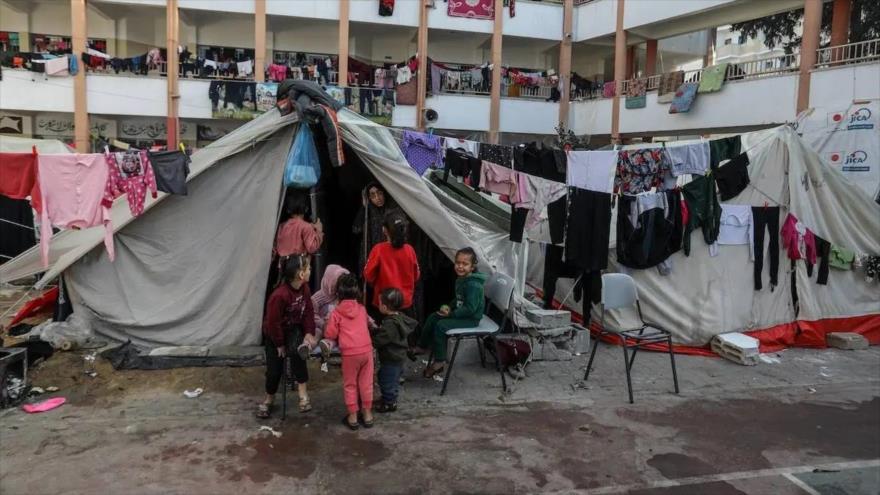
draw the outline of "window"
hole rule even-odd
[[[724,45],[731,45],[732,43],[732,39],[730,38],[726,38],[724,41]]]

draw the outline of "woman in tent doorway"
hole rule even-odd
[[[359,238],[359,246],[357,274],[362,274],[369,254],[375,245],[386,240],[383,230],[384,217],[393,212],[400,212],[399,208],[393,203],[379,183],[371,182],[364,189],[362,193],[362,206],[355,218],[352,229],[353,234]]]

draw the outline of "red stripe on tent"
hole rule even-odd
[[[872,314],[852,317],[830,318],[811,321],[800,320],[742,333],[759,340],[761,353],[776,352],[789,347],[826,348],[826,334],[834,332],[851,332],[861,334],[873,345],[880,345],[880,314]],[[673,351],[678,354],[708,356],[718,356],[707,346],[695,346],[673,345]],[[651,344],[642,348],[665,353],[669,347],[665,344]],[[619,344],[619,338],[607,334],[600,339],[607,343]],[[582,325],[583,319],[581,314],[568,308],[564,308],[572,312],[572,320]],[[590,331],[593,336],[598,334],[601,326],[596,322],[591,322]],[[561,305],[554,300],[553,307],[560,310]],[[535,289],[539,297],[543,297],[541,289]]]

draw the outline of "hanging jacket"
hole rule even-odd
[[[681,248],[682,236],[681,198],[678,191],[673,190],[636,196],[624,195],[620,197],[617,221],[617,259],[619,263],[630,268],[643,269],[658,265]]]
[[[288,79],[282,82],[279,86],[277,94],[279,97],[288,96],[295,107],[301,122],[320,124],[326,138],[329,155],[332,166],[338,167],[344,164],[344,158],[340,133],[336,113],[344,105],[327,94],[316,82],[310,81]]]
[[[701,227],[705,243],[710,246],[716,242],[720,231],[721,209],[717,196],[714,180],[706,176],[701,176],[682,187],[681,192],[687,207],[689,218],[684,231],[683,245],[685,256],[690,254],[690,240],[691,234],[696,228]]]

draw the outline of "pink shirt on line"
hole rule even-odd
[[[143,213],[147,190],[151,192],[153,198],[157,198],[157,186],[154,173],[147,154],[144,150],[132,153],[105,153],[108,165],[108,178],[105,189],[104,198],[104,205],[108,208],[112,206],[113,200],[122,194],[126,194],[132,216],[138,216]]]
[[[50,241],[52,234],[52,224],[61,228],[77,228],[81,229],[103,225],[105,230],[104,241],[110,260],[114,260],[113,230],[109,210],[103,203],[104,194],[108,176],[108,165],[103,154],[38,154],[38,178],[42,195],[43,207],[41,217],[41,253],[44,266],[48,267]]]
[[[323,240],[323,233],[318,232],[314,225],[307,222],[303,219],[299,218],[293,218],[282,224],[279,228],[276,239],[276,251],[279,256],[283,257],[298,254],[312,254],[318,251]]]

